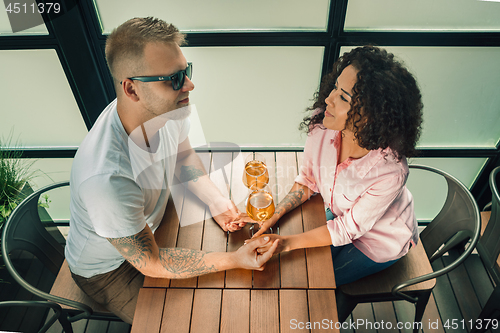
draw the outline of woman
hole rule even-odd
[[[332,245],[332,254],[337,285],[345,284],[377,272],[391,265],[407,253],[410,247],[415,245],[418,240],[417,222],[415,218],[412,197],[405,185],[409,171],[405,156],[413,156],[420,133],[422,118],[422,105],[420,91],[414,78],[391,54],[377,47],[367,46],[357,48],[343,55],[334,65],[334,70],[324,78],[312,109],[314,113],[302,122],[300,127],[308,132],[308,136],[304,150],[304,162],[294,185],[286,197],[279,203],[272,218],[264,222],[254,238],[260,235],[279,220],[283,215],[303,203],[315,193],[320,193],[325,201],[327,223],[323,226],[301,234],[289,236],[267,235],[280,239],[278,252],[296,249]]]

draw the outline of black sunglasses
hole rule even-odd
[[[183,70],[179,71],[175,73],[170,76],[147,76],[131,77],[127,79],[134,80],[145,82],[171,81],[173,90],[177,90],[181,89],[184,84],[186,75],[190,80],[192,77],[192,64],[193,63],[189,62],[187,68]]]

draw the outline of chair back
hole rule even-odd
[[[480,215],[478,206],[474,198],[468,189],[457,179],[451,175],[439,169],[427,166],[419,165],[410,165],[410,168],[421,169],[431,171],[444,177],[448,186],[447,196],[444,204],[440,211],[425,229],[421,232],[420,237],[422,243],[431,262],[440,257],[450,249],[471,240],[470,244],[467,248],[466,252],[471,252],[476,244],[480,234]]]
[[[464,246],[468,241],[469,244],[459,257],[448,265],[436,271],[405,281],[394,286],[391,293],[396,296],[414,303],[416,300],[402,291],[406,287],[438,277],[451,271],[463,263],[475,248],[480,236],[480,226],[481,222],[479,209],[474,198],[468,189],[458,179],[443,171],[429,166],[419,165],[410,165],[409,168],[426,170],[443,176],[446,180],[448,187],[447,197],[441,210],[425,229],[420,234],[420,240],[425,250],[425,252],[430,262],[439,258],[451,249],[457,246]]]
[[[13,268],[12,263],[8,255],[15,250],[24,250],[29,252],[34,255],[56,276],[64,260],[64,246],[49,233],[48,229],[53,222],[51,221],[42,222],[39,215],[39,209],[38,204],[41,194],[55,188],[69,185],[69,181],[50,185],[42,189],[31,194],[20,203],[12,213],[5,224],[2,237],[2,252],[4,253],[7,267],[11,273]]]
[[[28,283],[19,273],[13,264],[9,255],[13,250],[24,250],[29,252],[36,256],[54,275],[57,275],[64,261],[64,245],[56,239],[62,237],[52,221],[41,221],[40,217],[38,204],[40,196],[47,191],[60,187],[69,185],[68,181],[52,184],[42,188],[31,194],[20,203],[14,210],[5,223],[2,235],[2,251],[6,268],[14,279],[25,289],[31,293],[43,299],[62,304],[81,312],[67,319],[72,322],[84,318],[88,318],[93,312],[92,308],[85,304],[72,300],[50,294],[35,287]]]
[[[492,171],[489,178],[489,184],[492,194],[491,215],[483,234],[480,239],[477,247],[479,253],[486,265],[496,284],[500,285],[500,269],[499,265],[500,245],[500,194],[499,190],[500,180],[500,165]]]

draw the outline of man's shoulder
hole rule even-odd
[[[79,147],[73,162],[72,174],[72,178],[77,177],[82,181],[94,175],[101,174],[112,174],[123,173],[128,174],[130,167],[130,163],[127,148],[126,134],[122,133],[116,123],[116,103],[114,100],[102,113]]]

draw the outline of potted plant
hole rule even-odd
[[[11,213],[23,199],[33,192],[29,182],[41,173],[45,175],[41,170],[37,169],[33,170],[32,167],[36,161],[21,158],[22,151],[18,142],[12,143],[12,133],[5,142],[0,137],[0,243],[3,226]],[[50,199],[47,193],[40,197],[38,206],[42,208],[49,208]],[[2,260],[0,260],[0,269],[3,268]],[[0,278],[0,283],[5,283],[6,281]],[[3,255],[0,250],[0,257]]]
[[[37,172],[30,169],[35,161],[21,158],[22,150],[16,148],[19,146],[16,142],[13,147],[11,139],[12,135],[10,135],[7,140],[3,141],[0,137],[0,239],[2,229],[5,222],[11,213],[20,202],[32,191],[27,182],[36,176]],[[0,278],[0,283],[7,282]],[[2,262],[0,269],[4,268]],[[47,197],[45,202],[49,202]],[[0,251],[0,257],[3,255]]]
[[[12,147],[10,137],[5,141],[0,140],[0,229],[10,214],[23,198],[22,192],[23,188],[28,181],[35,177],[36,171],[31,170],[34,161],[20,158],[22,154],[21,150]]]

